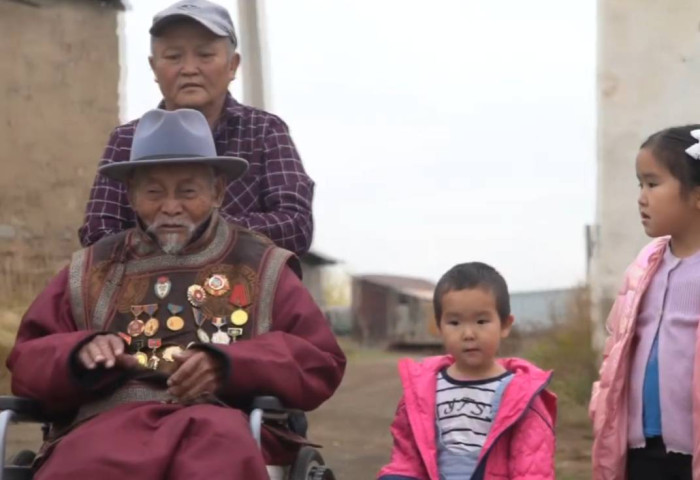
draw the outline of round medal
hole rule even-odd
[[[174,355],[179,354],[183,352],[183,349],[179,346],[169,346],[164,349],[161,356],[164,361],[170,362],[174,362],[173,354]]]
[[[214,274],[209,277],[206,281],[204,287],[207,293],[213,296],[219,297],[225,295],[229,290],[229,282],[226,276],[222,274]]]
[[[177,331],[181,330],[184,326],[184,321],[181,317],[177,316],[172,316],[167,319],[166,324],[167,328],[172,331]]]
[[[133,337],[139,336],[143,333],[145,326],[143,321],[136,319],[130,322],[127,326],[127,333]]]
[[[148,364],[148,357],[145,353],[141,352],[137,352],[133,354],[133,356],[138,362],[140,366],[146,367]]]
[[[151,318],[145,323],[144,328],[144,334],[148,337],[155,335],[155,334],[158,330],[159,326],[159,321],[155,318]]]
[[[199,285],[195,285],[188,286],[187,294],[187,298],[191,305],[195,307],[199,307],[203,305],[206,299],[206,294],[203,288]]]
[[[248,315],[246,311],[242,309],[238,309],[232,312],[230,317],[231,321],[234,325],[239,326],[245,325],[248,321]]]
[[[197,328],[197,336],[199,340],[203,343],[210,343],[210,339],[208,334],[203,329],[199,328],[198,330]]]

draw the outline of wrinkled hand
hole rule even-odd
[[[215,393],[223,385],[223,367],[210,352],[191,350],[187,350],[180,354],[173,355],[173,359],[178,363],[178,367],[168,380],[168,392],[183,402],[188,402],[196,399],[201,396]]]
[[[96,368],[100,365],[107,369],[117,366],[124,368],[138,368],[138,361],[130,355],[124,352],[124,341],[116,335],[112,334],[105,334],[96,336],[79,350],[78,355],[79,362],[87,369],[92,370]]]

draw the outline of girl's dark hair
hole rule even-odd
[[[511,313],[509,293],[505,279],[492,266],[479,262],[470,262],[456,265],[443,275],[438,282],[434,293],[433,302],[436,322],[439,326],[442,313],[442,299],[445,294],[452,291],[481,288],[490,292],[494,297],[498,314],[501,321],[505,320]]]
[[[690,135],[691,131],[700,129],[699,124],[668,128],[653,134],[642,144],[640,148],[650,150],[656,159],[668,169],[672,176],[679,180],[681,184],[681,192],[687,194],[694,188],[700,186],[700,161],[693,158],[684,151],[699,141]]]

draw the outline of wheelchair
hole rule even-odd
[[[31,480],[33,476],[32,464],[36,454],[28,450],[19,451],[9,462],[5,461],[8,428],[11,423],[27,422],[32,423],[41,423],[44,436],[48,434],[48,426],[52,420],[42,413],[38,402],[27,398],[8,396],[0,396],[0,480]],[[249,417],[251,431],[256,442],[260,447],[262,426],[266,421],[285,422],[294,433],[306,437],[306,419],[302,412],[285,408],[277,398],[272,396],[260,396],[253,400]],[[288,466],[267,466],[269,480],[336,480],[332,470],[327,466],[318,450],[308,446],[302,446],[293,463]]]

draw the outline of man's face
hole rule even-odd
[[[208,166],[190,164],[139,168],[128,184],[128,192],[131,205],[136,214],[151,234],[156,238],[163,251],[170,254],[178,253],[191,241],[195,229],[209,218],[214,209],[219,207],[223,198],[224,188],[224,181],[222,177],[216,177]]]
[[[230,39],[217,36],[196,22],[184,20],[174,23],[166,28],[153,42],[153,52],[149,61],[165,101],[165,105],[168,110],[183,108],[191,108],[199,110],[207,114],[208,109],[219,107],[227,92],[228,86],[235,76],[240,57],[237,53],[232,56]]]

